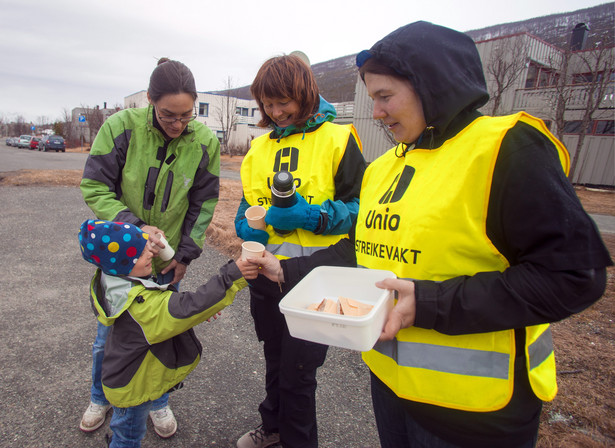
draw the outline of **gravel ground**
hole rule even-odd
[[[4,204],[0,218],[0,340],[4,341],[0,348],[0,401],[2,405],[0,424],[0,448],[104,447],[104,434],[109,432],[108,422],[95,433],[85,434],[78,429],[79,420],[89,401],[91,353],[96,327],[88,299],[88,284],[94,268],[79,255],[77,236],[80,222],[92,216],[76,187],[4,187],[0,188],[0,203]],[[165,441],[156,436],[150,426],[142,447],[233,447],[237,438],[247,430],[260,423],[257,407],[264,395],[264,362],[260,345],[256,340],[249,311],[247,290],[243,290],[217,321],[200,325],[196,331],[204,346],[203,360],[197,369],[189,376],[183,389],[172,394],[170,402],[179,423],[177,435]],[[319,386],[317,394],[320,447],[379,447],[369,394],[368,371],[357,352],[332,347],[325,364],[319,371]],[[207,247],[204,254],[190,266],[181,289],[193,290],[215,273],[228,258]]]

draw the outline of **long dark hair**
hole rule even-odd
[[[259,107],[262,117],[257,126],[264,127],[273,126],[273,121],[265,112],[262,99],[266,97],[271,98],[291,98],[299,104],[299,111],[296,117],[296,126],[300,128],[313,116],[319,106],[319,90],[314,76],[310,67],[298,57],[293,55],[285,55],[269,59],[260,68],[251,86],[250,90]]]
[[[168,59],[169,58],[160,58],[156,67],[151,74],[148,92],[152,101],[156,102],[165,95],[170,94],[188,93],[196,101],[197,95],[195,80],[193,75],[189,68],[181,62]]]

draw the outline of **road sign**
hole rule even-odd
[[[84,115],[80,115],[78,119],[79,122],[84,122],[86,121],[86,117]]]
[[[31,126],[31,130],[34,131],[35,130],[35,126]]]

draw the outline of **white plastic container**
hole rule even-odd
[[[371,350],[381,333],[388,312],[393,306],[393,292],[375,287],[375,282],[388,278],[397,278],[392,271],[339,267],[323,266],[314,269],[295,286],[279,303],[280,310],[285,316],[290,334],[294,337],[310,341],[354,350],[365,351]],[[368,314],[361,316],[347,316],[308,310],[308,305],[321,302],[324,298],[337,300],[339,296],[350,298],[374,306]]]

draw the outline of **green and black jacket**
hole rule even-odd
[[[196,121],[190,122],[179,137],[167,141],[156,125],[152,106],[145,108],[123,110],[109,117],[102,126],[94,141],[84,169],[81,190],[86,203],[99,219],[132,223],[140,227],[145,224],[156,226],[164,231],[167,240],[176,252],[174,259],[186,265],[200,256],[205,238],[205,232],[213,216],[219,193],[219,141],[209,128]],[[170,263],[154,258],[154,272],[159,273]]]
[[[205,321],[233,302],[237,292],[247,285],[235,263],[229,262],[220,269],[220,273],[193,292],[174,292],[171,285],[159,285],[151,281],[132,277],[109,276],[97,270],[91,282],[90,291],[92,306],[98,320],[105,326],[113,325],[106,342],[102,371],[103,390],[110,403],[117,407],[130,407],[159,398],[166,392],[175,389],[196,366],[200,360],[202,347],[192,328],[198,324]]]

